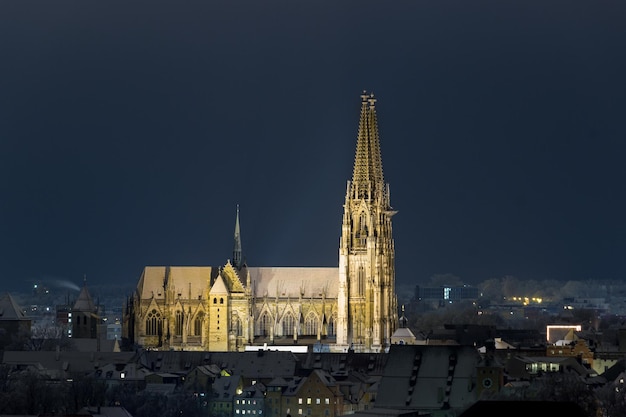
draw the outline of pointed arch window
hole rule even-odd
[[[175,335],[178,336],[182,336],[183,324],[183,319],[184,317],[182,311],[176,311],[175,318]]]
[[[159,331],[162,325],[162,321],[160,313],[156,309],[152,309],[148,314],[146,320],[146,335],[151,336],[155,336],[159,334]]]
[[[294,333],[294,329],[295,321],[293,316],[291,313],[287,313],[283,318],[282,323],[283,336],[292,336]]]
[[[318,317],[313,313],[309,313],[306,318],[305,321],[305,335],[317,335],[318,329]]]
[[[263,313],[259,318],[258,325],[258,334],[265,337],[269,335],[270,333],[271,319],[267,313]]]
[[[365,292],[365,271],[363,266],[362,265],[358,267],[357,277],[358,283],[358,294],[359,296],[363,296]]]
[[[235,335],[239,337],[243,335],[242,323],[240,319],[237,316],[234,320],[234,326],[233,330]]]
[[[359,220],[358,241],[358,245],[362,247],[366,247],[367,231],[367,220],[366,213],[361,211]]]
[[[197,336],[201,336],[202,334],[202,330],[204,319],[204,313],[200,312],[200,313],[196,315],[196,317],[194,321],[194,335]]]
[[[331,316],[328,322],[327,333],[328,336],[335,336],[336,334],[335,324],[336,322],[334,317],[332,316]]]

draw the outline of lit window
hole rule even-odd
[[[303,399],[301,398],[298,399],[298,404],[303,404]]]
[[[298,414],[301,415],[303,414],[303,409],[299,408],[301,409],[298,409]]]
[[[316,398],[316,404],[321,404],[321,399],[320,398]]]
[[[330,404],[329,398],[325,398],[325,403],[326,405]]]
[[[310,398],[307,398],[307,404],[311,404],[312,402],[312,398],[308,397]]]

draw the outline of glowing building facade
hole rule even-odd
[[[145,266],[136,288],[126,307],[123,333],[128,340],[146,348],[170,350],[239,351],[250,345],[269,344],[308,344],[327,345],[331,351],[344,351],[350,348],[362,352],[379,352],[387,346],[397,325],[397,307],[395,291],[395,260],[391,221],[395,211],[391,209],[388,183],[384,183],[374,96],[363,93],[353,176],[347,184],[339,251],[339,267],[250,267],[243,260],[238,209],[235,221],[233,257],[222,266],[177,267],[173,266]]]

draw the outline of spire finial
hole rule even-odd
[[[234,235],[233,258],[232,264],[237,268],[241,268],[242,262],[242,248],[240,231],[239,210],[239,204],[237,204],[236,209],[236,217]]]

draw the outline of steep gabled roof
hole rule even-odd
[[[229,291],[221,274],[216,278],[216,279],[210,291],[210,295],[217,294],[228,294]]]
[[[481,358],[475,348],[470,346],[391,345],[389,356],[379,387],[376,399],[376,407],[382,407],[403,408],[425,410],[436,410],[448,407],[455,409],[464,408],[476,401],[477,390],[474,383],[476,376],[476,368]]]
[[[171,289],[186,295],[191,294],[191,298],[197,298],[203,296],[213,277],[217,277],[218,268],[209,266],[146,266],[143,271],[137,287],[137,295],[142,299],[147,299],[154,298],[162,301],[165,297],[165,286]]]
[[[15,301],[11,295],[7,291],[0,299],[0,320],[29,320],[29,319]]]
[[[339,271],[338,267],[248,267],[251,279],[253,290],[253,294],[257,297],[262,297],[266,296],[273,297],[288,297],[319,298],[336,299],[338,293]]]
[[[73,307],[73,311],[83,311],[87,312],[87,311],[91,312],[96,311],[96,307],[85,284],[82,288],[80,293]]]

